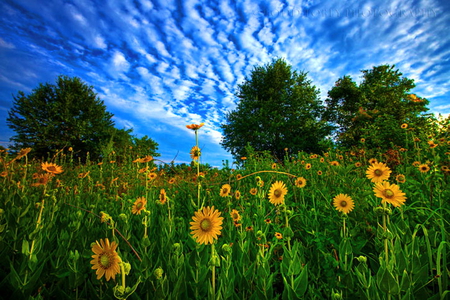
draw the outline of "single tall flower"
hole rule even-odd
[[[379,162],[375,162],[377,163],[374,163],[370,166],[369,167],[366,172],[367,179],[371,179],[372,182],[376,183],[381,182],[388,179],[392,171],[390,169],[386,164]]]
[[[186,125],[187,128],[195,131],[196,130],[200,129],[203,125],[204,127],[204,123],[199,123],[201,124],[196,125],[198,124],[194,124]]]
[[[141,214],[141,211],[144,210],[147,203],[147,201],[145,197],[139,197],[135,202],[132,207],[132,213],[135,214]]]
[[[221,213],[212,206],[211,208],[208,206],[198,210],[192,218],[194,221],[190,222],[192,231],[191,233],[196,240],[200,244],[212,244],[215,238],[216,240],[221,233],[223,218],[224,217],[220,217]]]
[[[395,207],[399,207],[404,204],[406,200],[405,193],[403,193],[400,189],[398,185],[394,184],[390,184],[389,182],[385,181],[380,183],[376,183],[373,189],[374,192],[376,197],[382,198],[382,203],[386,202],[391,204]]]
[[[43,170],[49,173],[55,174],[59,174],[63,172],[63,171],[62,167],[57,165],[53,163],[50,163],[44,162],[41,164],[42,170]]]
[[[269,200],[272,204],[277,205],[284,203],[284,197],[287,193],[288,191],[285,185],[282,181],[275,181],[277,182],[273,183],[270,189],[268,194]]]
[[[340,194],[333,198],[333,205],[335,206],[336,210],[343,212],[345,214],[347,214],[354,209],[354,203],[353,199],[349,196],[345,194]]]
[[[96,254],[92,255],[93,260],[89,263],[93,264],[92,269],[96,270],[97,279],[99,280],[104,274],[107,281],[111,279],[115,279],[116,274],[120,273],[120,268],[119,264],[122,260],[116,251],[118,245],[114,240],[111,244],[107,238],[104,239],[106,240],[100,239],[100,244],[97,240],[96,243],[92,248],[92,251]]]

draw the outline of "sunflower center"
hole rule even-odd
[[[277,197],[281,197],[282,193],[283,192],[279,189],[276,189],[274,192],[274,196]]]
[[[206,231],[205,232],[210,230],[211,229],[211,225],[212,225],[210,220],[208,219],[203,219],[200,223],[200,227],[202,231]]]
[[[237,213],[233,213],[232,218],[234,219],[238,219],[239,217]]]
[[[342,207],[346,207],[347,206],[347,202],[343,200],[343,201],[340,202],[340,206]]]
[[[141,209],[143,207],[143,203],[141,202],[140,202],[136,204],[136,208],[139,209]]]
[[[394,192],[390,189],[386,189],[384,192],[384,196],[388,198],[392,198],[394,196]]]
[[[374,172],[374,173],[376,176],[380,176],[383,175],[383,171],[379,169],[376,169]]]
[[[109,257],[110,256],[105,253],[101,254],[99,261],[100,265],[104,268],[105,268],[105,269],[110,267],[111,263],[111,262]]]
[[[223,188],[223,190],[222,190],[224,194],[228,193],[228,189],[227,188]]]

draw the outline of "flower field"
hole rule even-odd
[[[81,165],[75,158],[75,149],[63,149],[47,161],[30,160],[27,148],[14,156],[1,152],[0,255],[0,297],[8,299],[450,299],[449,276],[450,246],[450,180],[449,141],[444,137],[410,137],[410,147],[383,152],[365,148],[363,140],[353,151],[344,152],[334,149],[322,154],[298,153],[276,160],[264,153],[250,152],[232,168],[210,169],[197,162],[202,158],[197,138],[201,124],[190,127],[195,132],[196,144],[191,152],[193,159],[191,166],[182,167],[161,163],[150,157],[116,157],[114,151],[100,162],[87,161]]]

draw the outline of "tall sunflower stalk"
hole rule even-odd
[[[195,136],[195,145],[191,151],[191,156],[195,163],[196,161],[197,171],[197,182],[198,190],[197,194],[198,194],[197,204],[197,208],[202,208],[200,205],[200,200],[201,184],[199,179],[200,177],[200,170],[199,161],[201,153],[200,150],[198,140],[198,131],[203,125],[204,127],[204,123],[199,123],[201,124],[193,124],[187,125],[185,126],[189,129],[194,130]]]

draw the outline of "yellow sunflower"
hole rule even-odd
[[[165,189],[161,189],[160,191],[159,198],[159,203],[161,204],[165,204],[167,200],[167,198]]]
[[[275,236],[277,239],[282,239],[283,237],[281,233],[277,232],[276,231]]]
[[[284,203],[284,197],[287,193],[288,191],[285,185],[282,181],[275,181],[277,182],[273,183],[270,189],[268,194],[269,200],[272,204],[277,205]]]
[[[223,217],[220,217],[221,213],[212,206],[211,208],[208,206],[198,210],[192,218],[194,222],[190,222],[192,231],[191,233],[196,240],[200,244],[212,244],[214,239],[217,239],[221,232],[223,220]]]
[[[306,179],[302,177],[298,177],[295,181],[295,186],[301,188],[305,187],[306,185]]]
[[[336,210],[343,212],[344,214],[348,214],[349,212],[353,210],[354,206],[354,202],[352,198],[349,196],[345,194],[338,194],[337,196],[333,198],[333,205],[335,206]]]
[[[92,269],[96,270],[97,279],[99,280],[104,274],[107,281],[108,281],[112,278],[114,280],[116,274],[120,273],[120,268],[119,264],[122,260],[116,251],[118,245],[114,240],[111,244],[107,238],[104,239],[106,240],[100,239],[100,244],[97,240],[91,250],[96,254],[92,255],[93,260],[89,263],[93,264]]]
[[[409,125],[405,123],[404,122],[401,126],[402,129],[406,129],[408,126]]]
[[[257,189],[255,188],[251,188],[250,191],[251,196],[252,195],[256,195],[257,193]]]
[[[44,162],[41,164],[42,170],[43,170],[49,173],[55,174],[59,174],[63,172],[63,171],[62,167],[57,165],[53,163],[50,163]]]
[[[241,195],[240,191],[236,190],[234,194],[235,198],[238,200],[240,199]]]
[[[220,192],[220,196],[223,197],[229,196],[229,195],[231,191],[231,186],[228,184],[224,184],[221,188]]]
[[[399,186],[395,184],[391,184],[386,181],[384,181],[380,183],[376,183],[373,189],[374,192],[376,197],[382,198],[382,203],[386,202],[391,204],[395,207],[399,207],[404,204],[406,200],[405,193],[404,193],[400,190]]]
[[[406,182],[406,178],[405,175],[401,174],[397,174],[399,175],[396,175],[396,181],[399,183],[404,183]]]
[[[430,169],[430,167],[426,164],[422,164],[418,166],[419,171],[422,173],[427,173]]]
[[[308,169],[306,170],[311,169],[312,165],[309,163],[308,162],[305,166],[305,169]]]
[[[240,221],[241,219],[241,215],[240,217],[239,211],[238,211],[235,209],[233,209],[230,213],[230,215],[233,221],[236,222]]]
[[[379,163],[377,162],[379,161],[375,158],[371,158],[371,160],[370,158],[368,162],[371,164]]]
[[[153,180],[157,178],[157,174],[153,172],[152,172],[147,175],[148,179]]]
[[[194,130],[194,131],[199,129],[204,126],[204,123],[199,123],[201,124],[196,125],[198,124],[194,124],[186,125],[186,128],[193,130]]]
[[[135,202],[132,207],[132,213],[135,214],[141,214],[141,211],[144,210],[147,203],[147,201],[145,197],[139,197]]]
[[[378,163],[375,163],[370,166],[369,167],[366,172],[366,177],[375,183],[381,182],[388,179],[392,171],[384,163],[376,162]]]
[[[337,161],[332,161],[331,160],[330,165],[334,166],[338,166],[341,164]]]
[[[190,154],[192,159],[195,160],[199,160],[199,158],[201,155],[201,151],[199,147],[197,146],[193,146],[191,149]]]

